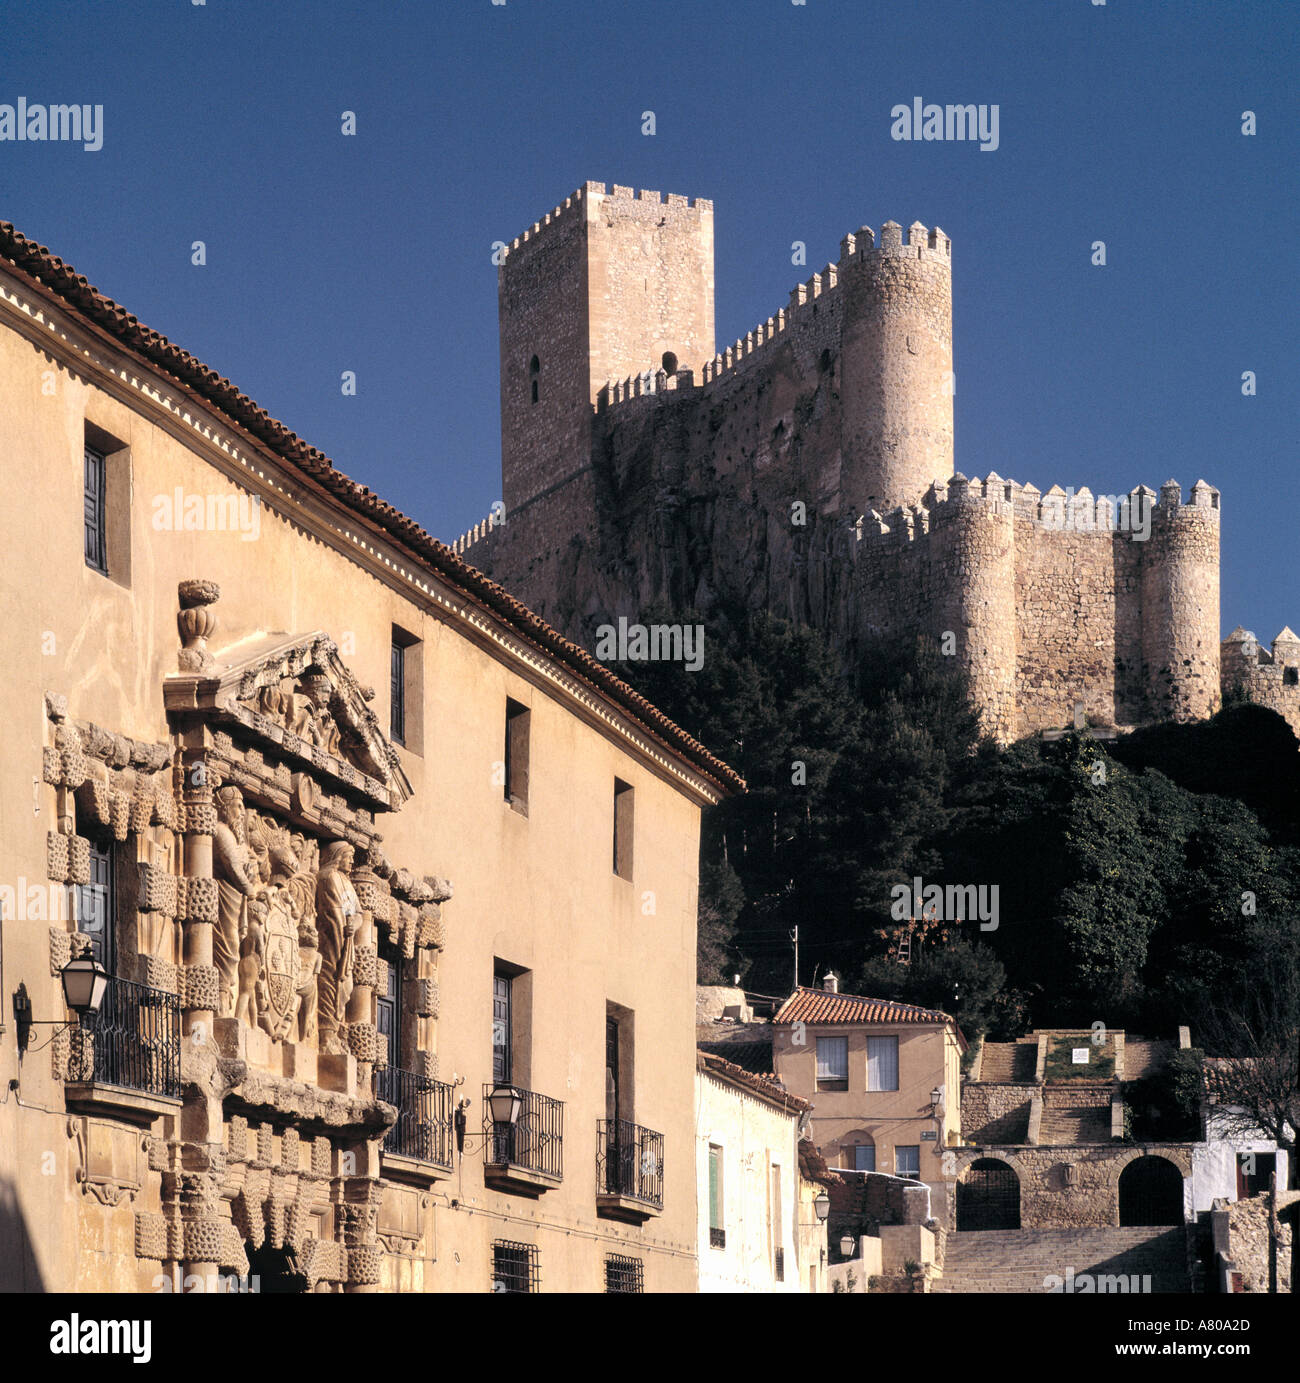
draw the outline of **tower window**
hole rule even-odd
[[[673,352],[669,351],[663,354],[662,359],[662,369],[669,375],[675,375],[678,370],[678,358]]]
[[[531,402],[535,405],[539,400],[539,380],[540,364],[538,356],[534,355],[530,361],[529,372],[530,380]]]

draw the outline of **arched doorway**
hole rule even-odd
[[[294,1250],[290,1247],[277,1247],[265,1242],[258,1248],[247,1242],[245,1248],[248,1259],[248,1277],[257,1279],[257,1291],[261,1293],[305,1293],[308,1288],[308,1278],[300,1270]]]
[[[1143,1155],[1130,1162],[1121,1173],[1118,1186],[1120,1225],[1129,1227],[1175,1225],[1183,1223],[1183,1177],[1178,1168],[1166,1158],[1155,1155]]]
[[[957,1228],[958,1232],[1015,1229],[1020,1229],[1020,1187],[1017,1172],[1001,1159],[981,1158],[973,1162],[956,1188]]]

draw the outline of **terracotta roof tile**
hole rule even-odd
[[[718,1055],[697,1049],[697,1068],[719,1077],[745,1089],[792,1112],[803,1112],[813,1108],[810,1102],[786,1090],[773,1074],[761,1075],[750,1072]]]
[[[887,1000],[807,988],[800,986],[783,1004],[773,1019],[774,1023],[802,1022],[816,1024],[876,1023],[887,1024],[912,1023],[943,1023],[953,1021],[946,1013]]]
[[[580,646],[564,638],[544,620],[391,505],[335,468],[332,461],[267,413],[229,381],[109,299],[46,248],[23,236],[10,222],[0,221],[0,255],[28,280],[71,307],[83,319],[215,407],[247,434],[406,550],[413,559],[504,620],[508,625],[621,707],[661,744],[673,751],[725,793],[745,791],[744,780]]]

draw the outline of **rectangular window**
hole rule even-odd
[[[412,633],[394,623],[391,627],[390,650],[390,738],[413,754],[423,754],[422,718],[423,694],[422,642]]]
[[[108,571],[106,516],[106,460],[105,455],[86,444],[84,451],[84,553],[86,565],[106,575]]]
[[[507,697],[504,755],[504,800],[515,810],[526,816],[528,812],[529,780],[530,709]]]
[[[492,1243],[493,1267],[492,1291],[507,1293],[536,1293],[540,1284],[537,1246],[518,1242],[498,1240]]]
[[[770,1164],[769,1217],[769,1241],[772,1251],[775,1280],[779,1282],[784,1280],[784,1268],[781,1169],[778,1164]]]
[[[382,992],[376,992],[376,1020],[380,1041],[384,1046],[390,1071],[401,1067],[401,975],[402,957],[398,950],[381,946],[380,957],[387,963],[387,981]]]
[[[607,1255],[605,1259],[605,1276],[606,1292],[613,1294],[644,1294],[643,1264],[641,1260],[618,1255]]]
[[[851,1149],[852,1158],[851,1165],[854,1170],[868,1172],[874,1172],[876,1168],[876,1150],[874,1145],[856,1144]]]
[[[867,1037],[867,1091],[897,1091],[899,1072],[897,1036]]]
[[[847,1037],[817,1038],[817,1090],[822,1091],[848,1091]]]
[[[493,987],[492,1044],[494,1083],[508,1083],[511,1079],[512,1001],[512,981],[510,976],[499,971],[494,976]]]
[[[116,911],[114,858],[111,845],[90,842],[90,883],[78,887],[77,904],[77,929],[91,938],[91,950],[94,957],[111,975],[115,974],[115,957],[114,934]]]
[[[390,731],[392,739],[399,744],[405,745],[405,648],[394,641],[391,646],[390,673]]]
[[[725,1236],[723,1172],[723,1150],[721,1146],[710,1144],[708,1149],[709,1167],[709,1208],[710,1248],[725,1248]]]
[[[615,778],[614,791],[613,870],[618,876],[630,880],[633,874],[633,850],[634,806],[633,787]]]
[[[919,1144],[909,1146],[896,1146],[895,1151],[895,1171],[898,1176],[920,1179],[920,1155]]]

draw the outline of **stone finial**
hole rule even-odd
[[[1217,507],[1214,503],[1217,492],[1202,479],[1195,481],[1190,493],[1191,505],[1198,507]]]
[[[181,608],[178,617],[178,627],[182,643],[178,656],[178,666],[181,671],[205,671],[214,667],[214,661],[207,649],[207,640],[215,634],[219,623],[213,607],[220,598],[220,589],[216,582],[201,579],[189,579],[178,584],[178,597]]]
[[[1181,505],[1182,497],[1181,485],[1175,479],[1170,479],[1160,487],[1160,505],[1172,507]]]
[[[874,228],[867,226],[861,226],[854,236],[856,248],[859,252],[872,249],[875,244],[875,233]]]
[[[915,220],[908,229],[908,245],[918,247],[925,245],[928,237],[928,228],[922,223]]]
[[[887,249],[902,249],[902,228],[900,224],[891,220],[886,222],[882,228],[881,237],[881,247]]]
[[[1276,656],[1281,645],[1289,650],[1300,649],[1300,638],[1287,625],[1282,629],[1272,642],[1272,648]]]

